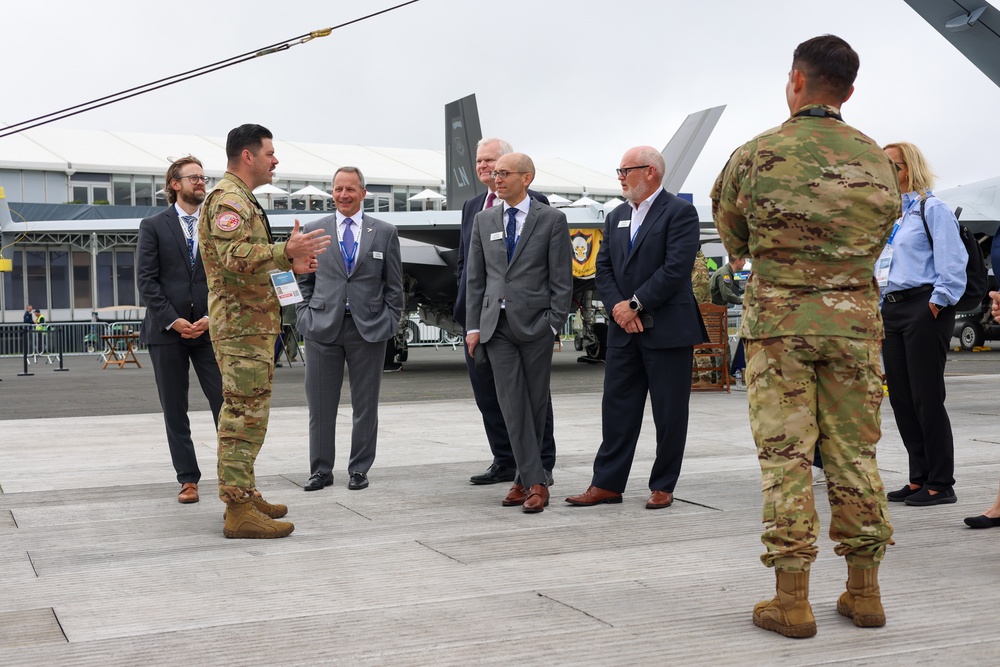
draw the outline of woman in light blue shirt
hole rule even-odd
[[[960,236],[957,220],[945,203],[935,197],[930,190],[934,178],[925,159],[917,147],[910,143],[900,142],[887,145],[884,149],[896,166],[902,198],[903,216],[896,222],[888,244],[878,262],[876,273],[882,296],[882,313],[885,329],[883,357],[890,402],[909,459],[909,485],[887,494],[889,500],[916,506],[930,506],[957,502],[954,490],[954,450],[952,430],[945,406],[944,370],[947,350],[954,330],[955,306],[965,290],[968,255]]]

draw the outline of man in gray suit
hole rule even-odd
[[[378,421],[377,411],[386,343],[397,329],[403,302],[400,246],[395,226],[361,213],[366,193],[364,177],[357,167],[340,167],[333,177],[333,196],[337,213],[306,225],[306,231],[336,226],[340,251],[319,255],[317,272],[299,277],[303,301],[297,304],[297,326],[305,341],[306,392],[309,408],[310,476],[305,491],[319,490],[333,483],[336,421],[346,361],[350,379],[353,422],[348,489],[359,490],[369,486],[367,474],[375,458]]]
[[[497,194],[504,203],[476,214],[469,246],[467,288],[467,345],[471,356],[481,344],[488,355],[504,420],[508,429],[517,470],[512,488],[501,503],[506,506],[521,506],[526,513],[542,512],[550,499],[541,454],[548,399],[554,334],[565,324],[572,296],[571,246],[565,214],[528,197],[527,189],[536,172],[531,158],[518,152],[500,156],[493,173]]]

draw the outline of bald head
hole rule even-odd
[[[525,153],[510,153],[500,157],[497,161],[495,166],[496,180],[496,191],[498,196],[511,206],[515,206],[527,196],[527,188],[533,180],[535,169],[533,162]]]

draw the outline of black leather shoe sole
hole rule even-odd
[[[323,478],[314,475],[309,480],[304,487],[304,491],[316,491],[333,484],[333,476],[326,476]]]

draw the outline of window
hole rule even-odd
[[[26,305],[24,299],[24,272],[23,255],[22,251],[16,249],[11,251],[11,257],[13,261],[13,268],[11,273],[0,273],[0,278],[3,284],[4,306],[6,310],[24,310]]]
[[[116,305],[135,305],[139,302],[136,290],[135,267],[135,254],[133,250],[124,251],[119,249],[116,253],[117,297],[118,301]]]
[[[115,305],[113,274],[114,254],[110,251],[103,251],[98,254],[96,271],[98,288],[98,307],[106,307]]]
[[[139,206],[149,206],[153,205],[153,198],[152,177],[137,177],[135,179],[135,196],[134,205]]]
[[[29,250],[25,252],[26,258],[26,268],[25,272],[28,291],[28,302],[39,309],[48,309],[48,295],[46,281],[46,250]]]
[[[114,197],[113,204],[121,206],[132,206],[132,191],[131,178],[127,176],[115,176],[113,184],[113,191]]]
[[[92,309],[93,307],[91,288],[92,288],[91,274],[91,257],[89,253],[75,250],[72,254],[73,260],[73,284],[74,306],[76,308]]]
[[[49,253],[51,293],[52,299],[51,308],[70,308],[69,257],[68,251],[52,250]]]

